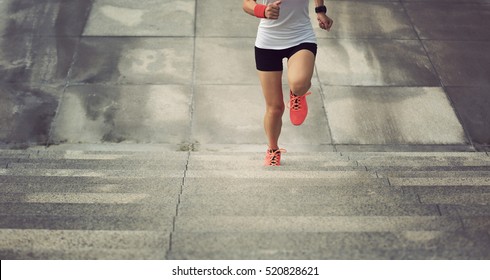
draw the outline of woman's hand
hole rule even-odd
[[[280,11],[280,6],[282,2],[281,0],[277,1],[276,1],[271,4],[268,4],[266,9],[265,11],[265,15],[267,19],[278,19]]]
[[[322,29],[329,31],[333,23],[333,20],[330,18],[324,13],[318,13],[317,15],[317,19],[319,23],[319,27]]]

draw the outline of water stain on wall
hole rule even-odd
[[[1,89],[0,94],[1,110],[1,123],[0,143],[18,145],[48,144],[50,129],[60,101],[63,87],[66,83],[66,79],[81,35],[93,3],[91,0],[8,0],[3,2],[6,14],[0,22],[1,35],[0,40],[0,79]]]

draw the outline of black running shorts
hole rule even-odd
[[[297,52],[304,49],[309,50],[316,56],[317,50],[317,44],[313,43],[300,43],[302,44],[293,47],[281,50],[263,49],[255,47],[255,54],[256,66],[257,70],[262,71],[283,71],[283,65],[282,60],[285,58],[289,59],[293,55]]]

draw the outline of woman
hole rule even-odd
[[[315,35],[310,21],[308,8],[309,0],[244,0],[243,7],[245,12],[261,19],[258,30],[255,45],[255,54],[256,66],[266,103],[266,111],[264,119],[264,126],[269,143],[264,164],[268,166],[280,166],[281,153],[286,151],[279,148],[278,141],[282,125],[282,118],[285,108],[282,90],[282,59],[287,57],[288,77],[288,82],[290,89],[290,100],[288,104],[290,111],[290,120],[295,125],[301,125],[306,118],[308,110],[306,96],[310,94],[309,90],[314,69],[314,65],[317,48]],[[330,31],[333,21],[326,14],[327,10],[324,4],[324,0],[315,0],[315,10],[320,28]]]

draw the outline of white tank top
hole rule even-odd
[[[316,37],[310,20],[308,8],[309,8],[309,0],[282,0],[280,7],[280,14],[278,20],[261,19],[258,29],[255,45],[256,47],[266,49],[275,49],[277,50],[289,48],[304,43],[316,43]],[[274,2],[277,0],[257,0],[257,4],[264,4],[266,5]]]

